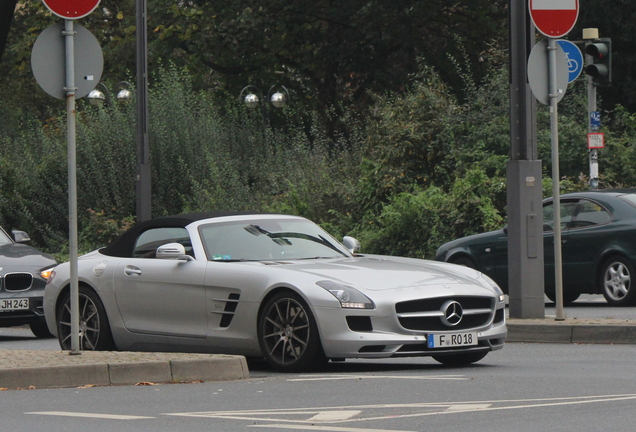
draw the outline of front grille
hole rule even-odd
[[[454,300],[460,303],[464,309],[477,309],[486,308],[490,309],[492,306],[492,299],[489,297],[475,297],[460,296],[456,297],[444,297],[421,299],[397,303],[396,308],[397,313],[421,312],[432,311],[440,311],[443,304],[450,300]]]
[[[421,331],[433,331],[464,330],[483,326],[488,324],[493,317],[494,299],[489,297],[459,296],[455,297],[443,297],[427,299],[421,299],[397,303],[395,307],[400,324],[406,329]],[[450,301],[455,301],[459,303],[463,310],[463,315],[461,321],[455,325],[449,325],[444,322],[444,305]]]
[[[5,275],[4,280],[4,287],[6,291],[22,291],[27,290],[31,287],[33,280],[33,276],[29,273],[10,273]]]

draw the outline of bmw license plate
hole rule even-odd
[[[428,348],[438,348],[457,347],[478,345],[478,340],[477,333],[473,332],[468,332],[464,333],[438,334],[428,334]]]
[[[5,311],[22,310],[29,309],[29,300],[27,297],[22,299],[4,299],[0,300],[0,311]]]

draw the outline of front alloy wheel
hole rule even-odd
[[[115,349],[105,309],[99,297],[91,290],[84,287],[80,287],[79,296],[79,350],[94,350],[102,351]],[[71,350],[71,299],[69,292],[66,296],[60,306],[57,316],[58,337],[60,345],[63,350]]]
[[[305,370],[318,366],[326,362],[314,317],[305,302],[297,294],[290,292],[281,292],[268,300],[263,309],[259,319],[258,337],[261,348],[268,362],[276,369],[287,372]]]
[[[605,298],[610,305],[617,306],[628,306],[634,304],[636,297],[635,289],[632,288],[631,283],[632,277],[635,273],[632,264],[623,257],[615,256],[606,261],[601,274],[601,290]]]

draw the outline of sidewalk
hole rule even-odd
[[[548,316],[543,319],[507,319],[508,332],[507,343],[522,342],[533,343],[570,343],[593,344],[636,344],[636,320],[612,319],[568,318],[562,321],[558,321],[553,317]]]
[[[571,343],[616,344],[636,344],[636,307],[610,307],[601,295],[582,295],[580,299],[564,308],[565,321],[556,321],[556,311],[553,303],[546,301],[544,319],[507,319],[508,331],[507,342]]]
[[[158,383],[172,383],[206,381],[221,381],[245,379],[250,376],[246,360],[241,356],[171,353],[114,352],[82,351],[80,355],[70,355],[69,351],[29,350],[18,350],[0,349],[0,390],[15,389],[120,385],[148,385]]]

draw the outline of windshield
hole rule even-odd
[[[6,233],[1,227],[0,230],[0,245],[11,244],[13,243],[13,241]]]
[[[247,221],[209,224],[199,227],[201,238],[209,260],[222,261],[255,261],[350,257],[348,250],[315,224],[307,220],[292,219],[286,220],[265,220]]]

